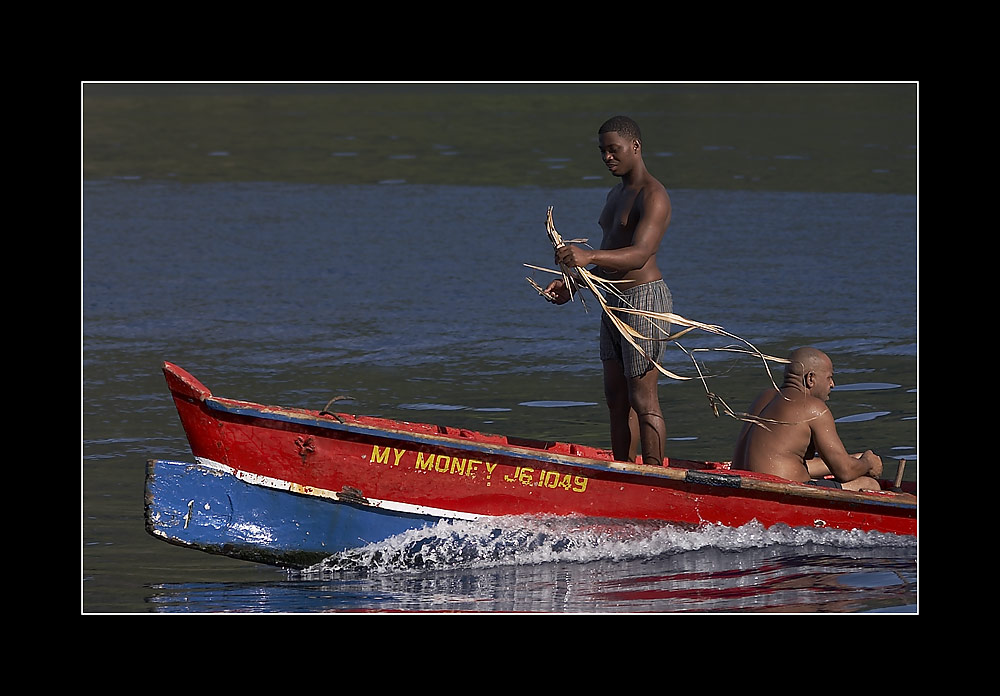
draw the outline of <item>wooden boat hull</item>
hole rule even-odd
[[[323,546],[309,546],[300,535],[258,554],[261,558],[286,557],[298,550],[329,553],[387,538],[401,529],[419,527],[433,520],[528,514],[576,515],[599,518],[660,520],[687,524],[716,523],[735,527],[755,520],[767,526],[778,524],[916,535],[916,496],[891,492],[859,493],[808,486],[747,472],[729,471],[726,462],[671,461],[663,468],[614,461],[607,451],[573,444],[533,441],[425,424],[263,405],[213,396],[203,384],[177,366],[165,362],[164,373],[197,463],[186,485],[180,476],[164,474],[165,463],[151,463],[147,483],[147,529],[165,539],[253,560],[254,550],[231,525],[229,535],[184,542],[178,521],[189,513],[187,529],[200,514],[194,492],[209,483],[223,491],[210,494],[242,500],[258,522],[267,517],[270,527],[319,525],[308,530],[309,543],[322,536]],[[237,554],[221,550],[235,539],[250,550]]]
[[[434,523],[439,517],[389,512],[354,502],[291,493],[286,490],[247,483],[234,472],[203,464],[152,460],[147,463],[145,494],[147,532],[170,543],[239,559],[291,568],[308,567],[337,552],[384,540],[413,528]]]

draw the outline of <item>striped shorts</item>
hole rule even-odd
[[[622,312],[615,312],[615,316],[647,339],[632,338],[646,354],[638,351],[610,321],[606,314],[602,315],[600,334],[600,356],[602,360],[619,360],[623,365],[626,378],[639,378],[653,368],[652,361],[659,361],[664,351],[665,341],[656,339],[665,339],[670,327],[669,322]],[[672,313],[672,295],[664,281],[660,279],[619,292],[621,298],[609,292],[605,301],[609,307],[623,307],[660,313]]]

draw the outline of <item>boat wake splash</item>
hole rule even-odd
[[[641,561],[703,549],[736,552],[773,546],[797,547],[812,544],[848,549],[865,549],[885,547],[916,547],[916,538],[876,532],[794,528],[782,525],[767,528],[755,522],[735,528],[714,524],[687,526],[655,521],[627,521],[557,516],[509,516],[468,521],[452,520],[400,534],[383,541],[333,555],[310,567],[293,573],[301,577],[314,577],[349,572],[372,574],[449,569],[476,569],[561,563],[586,563],[598,561]]]

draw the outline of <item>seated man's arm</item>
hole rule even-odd
[[[820,413],[816,414],[810,424],[817,455],[825,464],[829,471],[840,483],[852,481],[862,476],[869,475],[876,478],[881,475],[881,460],[869,450],[864,452],[860,457],[853,456],[847,452],[836,430],[832,413],[824,406]],[[813,476],[813,467],[810,467],[810,475]]]
[[[816,457],[806,461],[806,466],[811,479],[823,478],[832,474],[829,468],[822,458]]]

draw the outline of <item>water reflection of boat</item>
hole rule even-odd
[[[608,519],[658,520],[688,524],[715,523],[735,527],[755,520],[767,527],[778,524],[916,535],[916,495],[898,492],[858,493],[797,484],[773,477],[729,470],[726,462],[669,461],[669,466],[655,467],[613,461],[610,452],[587,446],[522,439],[439,426],[336,413],[264,405],[214,396],[207,387],[181,368],[165,362],[164,373],[197,463],[150,461],[146,470],[146,528],[152,535],[172,543],[252,561],[302,568],[336,552],[366,545],[436,521],[530,514],[567,515]]]
[[[460,523],[459,543],[428,533],[420,538],[447,547],[434,565],[415,567],[399,558],[378,566],[359,565],[330,573],[313,570],[270,582],[204,582],[153,585],[148,603],[158,612],[227,611],[281,612],[366,611],[397,612],[529,612],[594,613],[657,612],[877,612],[914,613],[917,609],[916,553],[914,544],[849,547],[851,533],[827,530],[811,531],[822,543],[791,543],[797,530],[771,531],[717,529],[707,534],[726,549],[709,546],[684,550],[700,533],[651,524],[626,543],[608,543],[605,536],[598,534],[565,553],[554,550],[562,546],[571,527],[555,524],[546,553],[532,547],[528,532],[550,523],[526,521],[521,534],[506,526],[511,520],[501,522],[505,546],[497,562],[464,562],[469,551],[495,546],[486,525],[477,534],[477,523]],[[740,536],[767,537],[767,546],[740,546]],[[373,546],[388,552],[403,544],[393,540]]]

